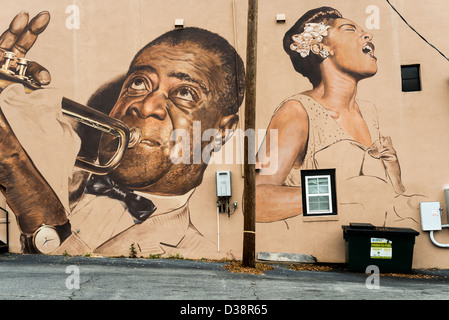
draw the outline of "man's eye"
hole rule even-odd
[[[130,86],[131,89],[136,90],[146,90],[146,85],[144,80],[140,78],[136,78],[138,79],[134,79]]]
[[[193,89],[188,88],[184,87],[185,88],[181,88],[176,92],[175,97],[186,101],[190,101],[194,102],[198,100],[196,93]]]

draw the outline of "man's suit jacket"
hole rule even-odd
[[[184,257],[194,258],[209,257],[217,253],[215,245],[201,234],[191,223],[188,201],[194,190],[185,195],[173,197],[151,196],[139,192],[140,196],[145,196],[153,201],[157,208],[153,215],[140,224],[136,224],[123,202],[104,196],[85,194],[76,205],[68,218],[72,226],[72,235],[52,254],[82,255],[88,253],[106,256],[129,256],[132,244],[136,251],[136,255],[146,257],[150,255],[157,254],[164,256],[179,254]]]

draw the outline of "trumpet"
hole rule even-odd
[[[79,156],[76,159],[75,166],[83,170],[100,175],[105,175],[117,167],[123,158],[127,149],[135,147],[140,143],[141,135],[140,129],[136,127],[129,127],[123,122],[85,105],[76,102],[70,99],[63,97],[62,102],[62,113],[78,122],[98,130],[103,134],[108,134],[118,139],[117,149],[112,157],[104,164],[102,164],[87,160]],[[0,91],[10,84],[17,83],[23,84],[26,94],[43,88],[30,78],[25,75],[28,64],[30,60],[25,58],[18,58],[16,62],[17,67],[14,71],[10,66],[12,61],[16,58],[14,53],[10,52],[4,52],[4,63],[0,69]]]

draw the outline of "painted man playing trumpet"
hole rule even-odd
[[[25,252],[44,251],[42,244],[36,248],[36,231],[44,225],[55,229],[58,237],[57,245],[44,253],[61,254],[65,252],[69,254],[94,253],[113,256],[128,255],[131,243],[135,246],[139,255],[180,253],[184,256],[203,256],[209,249],[210,242],[190,223],[188,201],[197,186],[201,183],[207,163],[172,163],[170,156],[176,143],[172,138],[175,130],[184,130],[192,133],[193,122],[200,121],[204,130],[212,128],[220,132],[220,137],[213,137],[222,145],[228,137],[225,132],[236,128],[238,121],[237,111],[243,100],[244,86],[244,75],[243,62],[231,45],[217,34],[198,28],[187,28],[167,32],[143,47],[135,56],[126,75],[118,83],[112,83],[101,90],[113,90],[114,86],[120,86],[117,100],[107,112],[113,118],[120,120],[128,126],[139,128],[142,136],[139,144],[126,152],[121,164],[107,175],[92,175],[78,183],[82,190],[86,187],[87,192],[72,192],[70,199],[69,209],[62,203],[15,136],[4,117],[0,125],[2,136],[0,156],[0,182],[9,205],[16,215]],[[23,12],[15,17],[10,26],[0,40],[0,47],[5,51],[15,51],[18,56],[23,56],[31,47],[38,34],[44,30],[49,21],[49,14],[44,12],[28,22]],[[49,72],[42,67],[29,65],[28,74],[42,84],[48,84],[50,80]],[[104,135],[98,142],[100,148],[99,160],[108,155],[110,142]],[[134,205],[142,206],[141,199],[149,205],[148,209],[141,208],[133,209]],[[210,142],[202,141],[201,150]]]

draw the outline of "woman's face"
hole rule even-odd
[[[373,37],[372,34],[366,32],[356,24],[348,19],[339,18],[335,20],[333,27],[329,29],[328,34],[324,43],[330,54],[329,58],[333,61],[338,68],[344,72],[353,76],[358,80],[373,76],[377,71],[377,59],[374,55],[374,46],[371,41]]]

